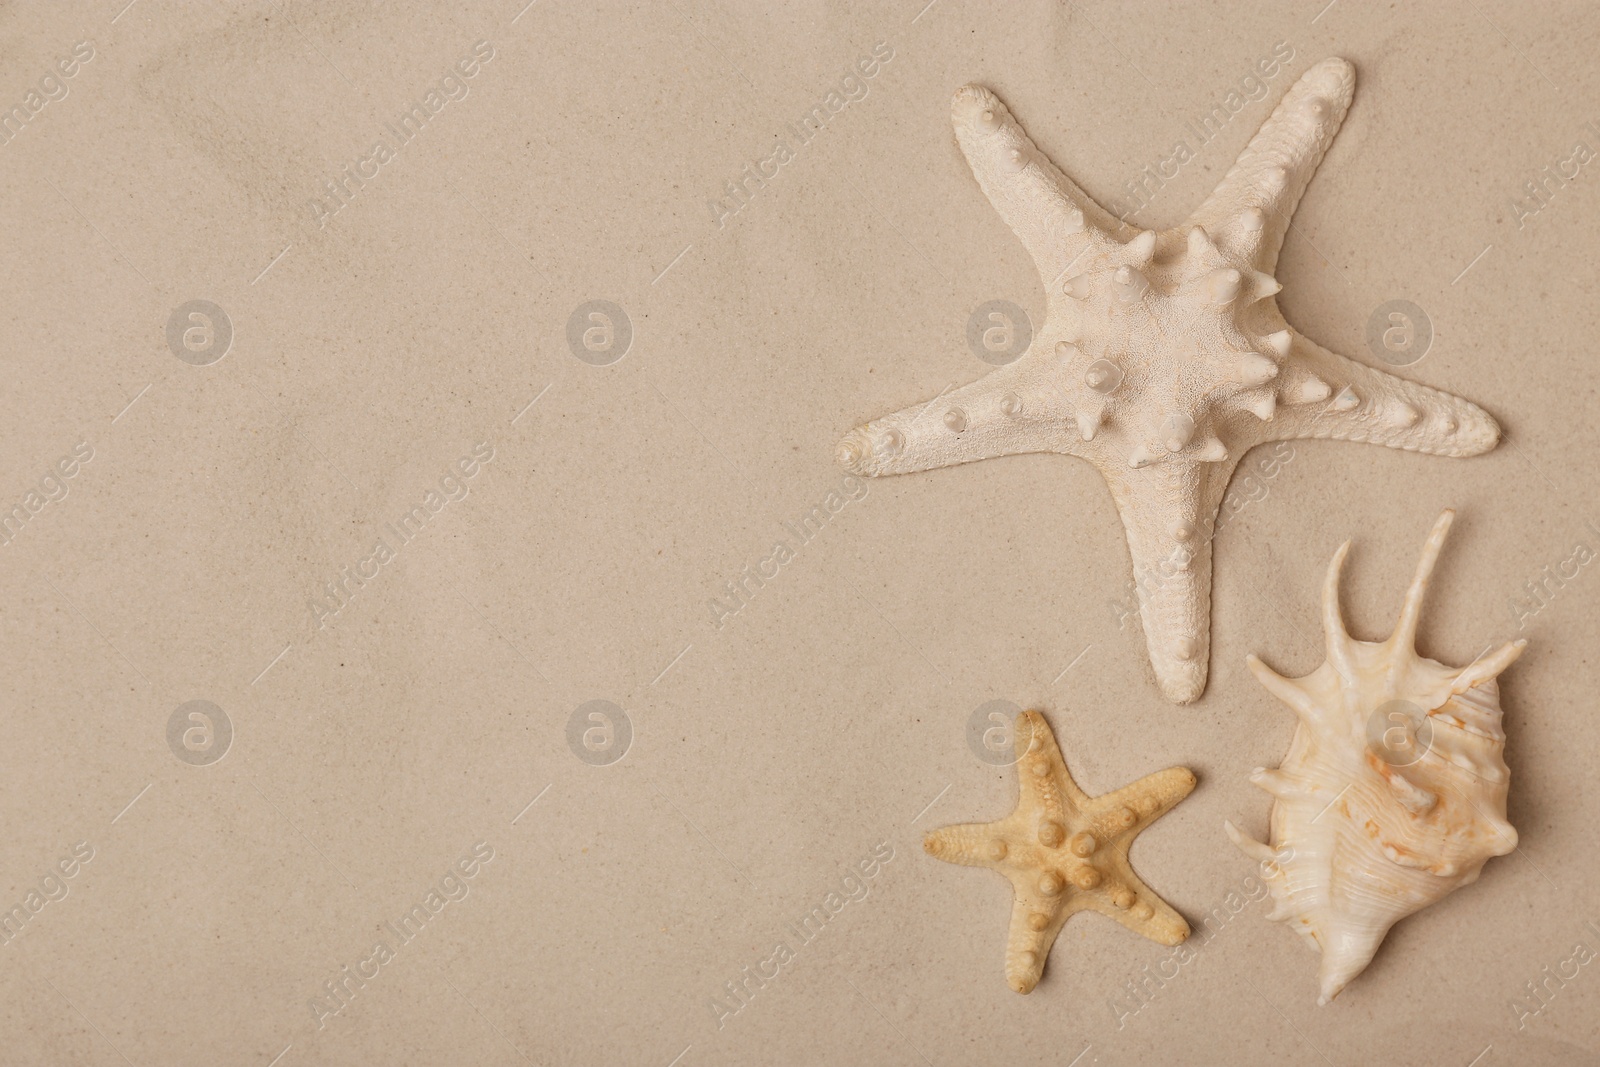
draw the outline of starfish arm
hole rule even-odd
[[[1126,844],[1119,848],[1119,855],[1107,859],[1107,880],[1102,889],[1082,895],[1084,906],[1114,919],[1132,931],[1163,945],[1177,945],[1188,937],[1191,928],[1182,916],[1149,888],[1133,871],[1126,858]]]
[[[1275,419],[1257,426],[1260,441],[1324,438],[1369,442],[1403,450],[1458,457],[1477,455],[1495,448],[1501,433],[1495,420],[1479,406],[1449,393],[1421,385],[1328,351],[1291,329],[1291,349],[1284,376],[1285,404],[1278,408]],[[1294,403],[1295,393],[1328,398]],[[1301,383],[1317,383],[1313,392]]]
[[[1096,251],[1103,253],[1117,243],[1108,235],[1122,224],[1059,170],[1038,148],[1002,102],[987,88],[968,84],[956,91],[952,104],[952,120],[958,142],[984,194],[1031,255],[1047,287],[1075,262],[1084,267],[1094,264]]]
[[[1130,839],[1153,823],[1191,793],[1197,784],[1196,776],[1186,767],[1172,767],[1148,776],[1094,800],[1093,804],[1097,815],[1097,830],[1106,836],[1123,835]]]
[[[1232,455],[1218,462],[1182,464],[1161,463],[1141,471],[1103,470],[1124,524],[1149,654],[1159,685],[1167,698],[1182,705],[1194,701],[1204,690],[1208,671],[1211,568],[1211,532],[1236,460]]]
[[[931,856],[955,864],[998,869],[999,861],[1005,854],[1003,842],[1006,831],[999,823],[969,823],[949,825],[927,832],[924,837],[924,849]],[[995,842],[1001,842],[1000,856],[994,856]]]
[[[1018,810],[1029,823],[1041,817],[1062,818],[1069,811],[1082,811],[1091,801],[1073,780],[1049,724],[1038,711],[1024,711],[1018,715],[1014,733],[1018,755],[1019,799]]]
[[[1006,948],[1005,969],[1008,985],[1018,993],[1028,994],[1036,987],[1048,956],[1061,928],[1074,909],[1062,906],[1060,898],[1041,898],[1034,886],[1013,882],[1016,889]]]
[[[998,369],[968,385],[859,426],[841,438],[836,454],[839,464],[856,474],[875,476],[909,473],[1001,456],[1038,452],[1076,453],[1078,437],[1063,394],[1048,387],[1037,363],[1043,360],[1031,350],[1016,362]]]
[[[1272,274],[1293,212],[1346,115],[1354,92],[1354,69],[1346,60],[1331,57],[1310,68],[1286,94],[1221,183],[1189,220],[1202,227],[1225,247],[1246,257],[1255,269]]]

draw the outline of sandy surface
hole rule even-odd
[[[0,951],[0,1058],[22,1064],[1142,1064],[1567,1064],[1600,1062],[1600,863],[1594,850],[1597,674],[1595,467],[1596,195],[1600,102],[1593,9],[1282,4],[981,4],[627,5],[202,3],[103,0],[0,11],[0,107],[22,108],[0,149],[6,247],[0,505],[25,509],[1,548],[0,904],[24,908]],[[1300,442],[1270,476],[1240,467],[1240,507],[1217,539],[1211,686],[1195,706],[1171,707],[1155,689],[1137,619],[1125,616],[1128,553],[1104,484],[1085,462],[1033,455],[869,483],[845,479],[832,454],[841,432],[988,370],[965,339],[975,310],[1001,299],[1042,321],[1042,283],[972,180],[947,124],[951,91],[973,80],[999,91],[1042,148],[1093,194],[1143,226],[1175,225],[1212,188],[1294,76],[1328,54],[1356,63],[1357,101],[1298,213],[1278,269],[1286,317],[1321,344],[1374,364],[1367,321],[1388,300],[1411,300],[1431,322],[1432,347],[1398,373],[1483,403],[1508,431],[1497,452],[1459,461],[1344,443]],[[1489,863],[1480,882],[1397,927],[1373,965],[1330,1007],[1315,1006],[1316,957],[1266,913],[1222,820],[1264,834],[1269,802],[1244,775],[1283,756],[1294,721],[1244,670],[1249,651],[1296,675],[1322,662],[1316,591],[1331,551],[1353,535],[1345,611],[1357,637],[1386,636],[1427,528],[1445,505],[1460,509],[1422,627],[1421,651],[1457,664],[1515,635],[1533,644],[1502,680],[1519,852]],[[1045,710],[1080,784],[1098,794],[1175,763],[1194,769],[1200,787],[1135,844],[1135,868],[1197,928],[1190,962],[1092,914],[1068,924],[1031,996],[1004,984],[1005,883],[922,854],[924,829],[1009,812],[1015,772],[977,760],[966,738],[974,710],[995,699]],[[1206,142],[1189,123],[1233,93],[1238,111]],[[1169,172],[1141,207],[1126,190],[1147,166]],[[807,940],[792,925],[820,905],[832,918]],[[795,126],[817,106],[828,122],[807,138]],[[712,606],[743,580],[737,612]]]

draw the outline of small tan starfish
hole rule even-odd
[[[952,825],[928,832],[923,843],[928,853],[947,862],[992,868],[1011,880],[1015,894],[1006,957],[1006,979],[1013,990],[1026,995],[1037,985],[1048,953],[1065,921],[1079,910],[1095,910],[1161,945],[1177,945],[1190,935],[1188,923],[1138,878],[1127,857],[1134,837],[1192,792],[1197,780],[1188,768],[1170,767],[1101,797],[1088,797],[1073,781],[1047,722],[1037,710],[1020,713],[1016,726],[1020,796],[1014,812],[998,822]]]

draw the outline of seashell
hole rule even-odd
[[[1300,719],[1288,755],[1277,770],[1257,769],[1250,780],[1275,798],[1271,816],[1272,847],[1244,836],[1230,821],[1224,828],[1242,852],[1263,864],[1275,906],[1267,918],[1286,922],[1322,952],[1319,1003],[1326,1004],[1368,965],[1391,926],[1477,878],[1486,860],[1513,851],[1518,836],[1505,817],[1508,778],[1496,677],[1523,651],[1526,641],[1518,640],[1457,669],[1418,655],[1413,647],[1421,605],[1454,512],[1445,510],[1432,528],[1391,638],[1379,644],[1355,640],[1344,629],[1339,606],[1339,580],[1349,541],[1335,553],[1322,592],[1327,661],[1313,674],[1297,679],[1282,678],[1251,655],[1246,662],[1262,685],[1291,708]]]

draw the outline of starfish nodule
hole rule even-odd
[[[1090,798],[1073,782],[1050,728],[1039,711],[1020,713],[1015,724],[1019,795],[1016,810],[999,822],[951,825],[927,833],[923,846],[930,855],[953,863],[991,868],[1005,875],[1014,885],[1014,901],[1006,957],[1007,982],[1017,993],[1030,993],[1039,981],[1047,955],[1065,921],[1077,911],[1094,910],[1163,945],[1177,945],[1191,932],[1186,921],[1138,879],[1127,858],[1133,838],[1191,793],[1197,780],[1188,768],[1170,767],[1101,797]]]
[[[956,136],[980,187],[1035,261],[1047,292],[1048,315],[1024,355],[971,384],[856,428],[839,442],[838,461],[858,475],[900,474],[1019,453],[1050,452],[1078,456],[1095,464],[1107,483],[1126,530],[1149,653],[1161,690],[1178,704],[1194,701],[1205,689],[1209,651],[1211,535],[1230,478],[1241,457],[1258,443],[1331,437],[1441,455],[1468,456],[1491,450],[1500,439],[1496,421],[1475,404],[1327,351],[1288,326],[1272,296],[1282,288],[1272,275],[1294,209],[1346,114],[1355,75],[1350,63],[1333,57],[1314,66],[1291,88],[1221,183],[1185,224],[1158,234],[1147,229],[1125,243],[1110,235],[1119,225],[1043,155],[993,92],[971,84],[957,91],[951,108]]]

